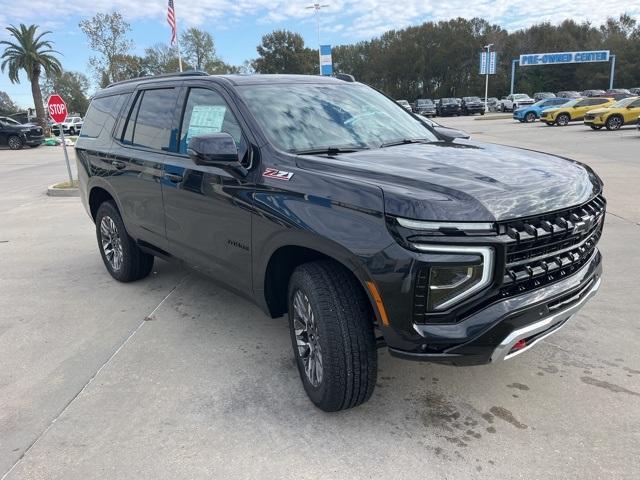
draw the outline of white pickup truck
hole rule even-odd
[[[503,97],[500,103],[500,110],[503,112],[514,111],[523,106],[535,104],[535,100],[531,98],[526,94],[512,94],[505,97]]]

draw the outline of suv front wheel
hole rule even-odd
[[[129,282],[145,278],[153,270],[154,256],[143,252],[132,238],[128,235],[119,211],[113,202],[108,201],[101,204],[96,215],[96,234],[101,255],[106,268],[114,279],[123,282]]]
[[[289,282],[288,297],[289,322],[293,349],[300,376],[307,395],[318,408],[328,412],[351,408],[366,402],[373,393],[377,375],[377,355],[372,313],[367,297],[351,274],[342,266],[332,261],[318,261],[301,265],[294,271]]]

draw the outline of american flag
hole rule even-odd
[[[171,44],[175,43],[177,35],[176,22],[175,16],[174,1],[172,0],[168,0],[168,4],[167,19],[168,23],[170,26],[172,31]]]

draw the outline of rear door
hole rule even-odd
[[[123,217],[128,231],[135,238],[162,250],[166,250],[167,244],[165,229],[161,183],[163,179],[165,162],[176,151],[177,139],[177,122],[181,113],[177,110],[180,87],[174,85],[161,84],[157,85],[146,85],[135,92],[130,103],[118,138],[108,161],[117,172],[110,180],[119,198]]]
[[[248,163],[250,155],[248,130],[240,120],[231,100],[222,88],[216,88],[212,83],[192,81],[185,85],[183,114],[181,120],[177,156],[173,156],[166,166],[163,194],[169,252],[186,261],[193,267],[215,277],[241,292],[249,292],[251,287],[251,203],[253,184],[246,179],[241,180],[216,167],[196,165],[187,155],[187,144],[192,137],[200,134],[224,132],[229,133],[235,140],[241,157]]]

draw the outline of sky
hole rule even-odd
[[[453,0],[446,1],[414,0],[325,0],[322,4],[329,4],[320,12],[321,43],[337,45],[373,38],[390,29],[395,29],[430,21],[445,20],[458,17],[472,18],[479,17],[498,24],[511,31],[544,21],[559,23],[568,17],[577,21],[586,20],[598,25],[608,17],[626,13],[640,20],[640,0],[620,0],[613,2],[598,0]],[[57,2],[49,0],[0,0],[0,40],[8,39],[7,26],[34,23],[53,33],[48,37],[54,42],[65,70],[80,71],[91,77],[87,62],[92,53],[78,25],[79,21],[92,16],[99,11],[119,11],[132,26],[131,38],[135,44],[135,53],[142,54],[145,48],[158,43],[169,43],[170,31],[166,21],[167,0],[128,0]],[[239,65],[245,61],[256,57],[256,48],[263,35],[277,29],[288,29],[300,33],[308,46],[316,48],[318,43],[314,10],[305,8],[314,2],[307,0],[174,0],[179,31],[194,25],[213,34],[218,55],[228,63]],[[24,76],[20,85],[10,83],[5,73],[0,73],[0,91],[5,91],[22,107],[33,105],[29,84]]]

